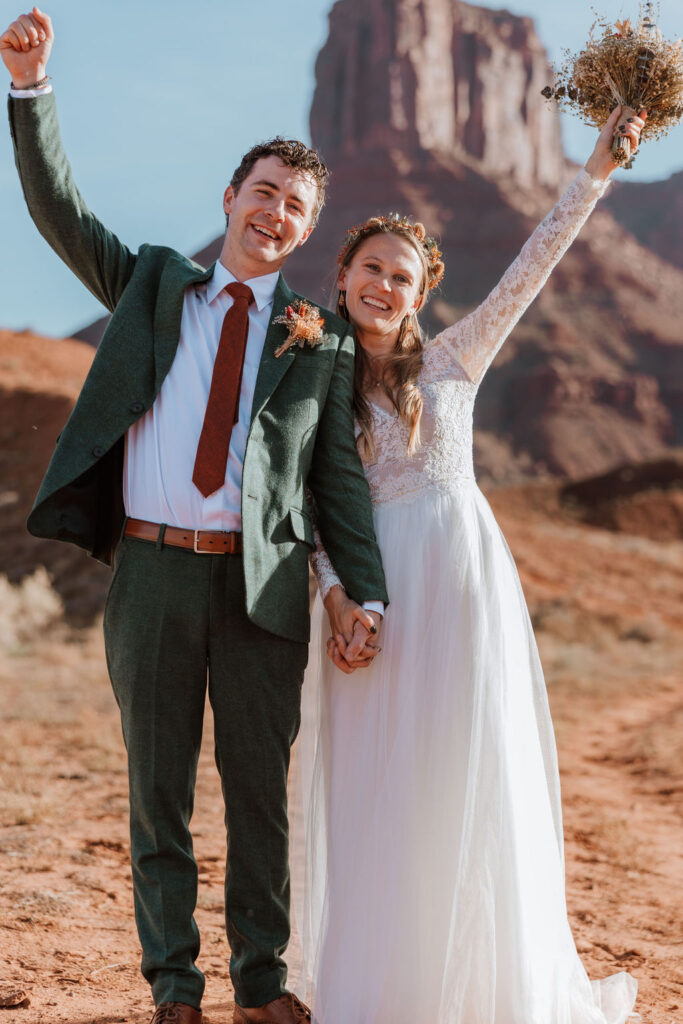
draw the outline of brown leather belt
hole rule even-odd
[[[242,550],[242,534],[238,532],[203,530],[190,530],[166,525],[163,534],[163,544],[190,549],[196,553],[205,554],[240,554]],[[125,536],[146,541],[157,542],[162,528],[160,524],[129,518],[126,523],[124,532]]]

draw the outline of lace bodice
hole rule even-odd
[[[396,414],[373,404],[374,459],[370,460],[361,443],[359,450],[369,484],[373,507],[388,502],[409,501],[428,488],[450,492],[464,480],[473,480],[473,408],[479,384],[509,333],[544,285],[551,272],[578,233],[607,184],[593,179],[582,169],[552,211],[540,223],[492,292],[474,311],[426,343],[418,383],[423,399],[420,446],[412,456],[407,454],[409,428]],[[316,534],[317,548],[311,560],[323,597],[338,579]]]

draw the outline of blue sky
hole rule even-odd
[[[222,231],[221,197],[239,156],[255,141],[279,133],[308,139],[308,113],[313,92],[315,58],[327,35],[327,16],[332,0],[260,0],[253,4],[228,0],[42,0],[55,25],[56,40],[49,68],[58,100],[64,141],[80,188],[92,210],[134,250],[143,240],[170,245],[190,254]],[[8,130],[0,133],[0,242],[3,270],[0,280],[0,327],[30,328],[49,335],[64,336],[100,315],[103,309],[50,251],[26,214],[13,162]],[[580,48],[592,22],[591,0],[513,0],[505,5],[489,2],[482,4],[532,16],[552,58],[559,58],[561,47]],[[683,128],[643,150],[629,179],[657,180],[683,168]],[[564,126],[566,147],[570,157],[583,162],[593,146],[594,131],[567,117]],[[682,0],[661,0],[660,26],[668,37],[683,35]],[[594,0],[601,13],[614,18],[637,14],[637,0]],[[25,8],[0,0],[0,20],[3,30]]]

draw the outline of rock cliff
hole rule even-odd
[[[317,87],[311,111],[311,133],[326,159],[335,164],[379,149],[399,151],[404,158],[418,158],[425,152],[456,156],[486,176],[505,177],[521,186],[557,185],[563,171],[564,159],[557,113],[539,94],[551,78],[547,57],[530,19],[449,0],[339,0],[331,11],[329,36],[316,63]]]

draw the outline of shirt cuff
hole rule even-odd
[[[381,616],[383,617],[385,612],[385,606],[384,602],[380,601],[365,601],[362,606],[364,610],[377,612]]]
[[[28,98],[34,98],[43,95],[47,95],[53,91],[52,85],[48,83],[49,84],[36,89],[18,89],[10,88],[9,92],[10,96],[17,99]]]

